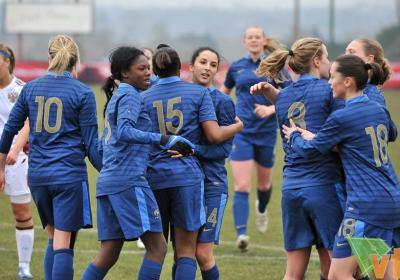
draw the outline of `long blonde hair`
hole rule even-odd
[[[5,45],[0,43],[0,52],[4,53],[3,54],[2,56],[6,59],[8,59],[10,63],[8,69],[10,74],[12,74],[15,67],[15,57],[14,53],[11,48]]]
[[[50,39],[49,43],[48,52],[50,60],[48,70],[49,71],[57,73],[61,73],[64,71],[71,71],[73,67],[79,63],[79,50],[77,45],[71,37],[64,35],[58,35]]]
[[[310,62],[313,58],[317,57],[321,57],[323,50],[323,43],[320,39],[316,38],[306,37],[298,40],[293,44],[290,51],[282,49],[278,49],[273,52],[265,59],[261,62],[257,70],[257,74],[261,76],[265,75],[269,78],[277,82],[282,82],[286,80],[281,71],[284,67],[287,59],[290,56],[288,63],[290,68],[296,73],[302,75],[310,72]]]

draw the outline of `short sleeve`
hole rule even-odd
[[[233,77],[233,74],[232,67],[229,67],[228,71],[226,75],[225,82],[224,80],[224,85],[226,88],[233,89],[231,88],[235,87],[235,81]]]
[[[199,110],[199,122],[201,123],[207,121],[215,121],[217,120],[213,103],[212,102],[211,96],[204,90],[202,93],[202,98],[200,99]]]

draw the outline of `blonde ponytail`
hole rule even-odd
[[[70,36],[63,35],[58,35],[50,39],[49,44],[49,56],[50,60],[48,70],[49,71],[57,73],[61,73],[65,71],[71,71],[73,67],[79,63],[79,50],[77,45]]]

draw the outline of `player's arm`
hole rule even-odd
[[[102,157],[99,152],[98,145],[98,134],[97,113],[95,100],[93,92],[89,90],[83,94],[82,104],[81,109],[79,113],[79,124],[81,132],[87,155],[90,161],[97,170],[100,171],[102,167]]]
[[[321,129],[315,136],[312,140],[305,140],[302,136],[300,131],[296,127],[296,126],[292,120],[290,120],[290,127],[283,125],[283,133],[285,134],[285,138],[288,139],[292,149],[297,153],[303,157],[313,157],[330,152],[334,147],[340,143],[343,137],[342,129],[339,125],[338,121],[331,115]]]
[[[235,117],[235,123],[228,126],[219,126],[216,120],[215,110],[210,95],[204,91],[200,105],[199,112],[199,119],[201,123],[203,131],[207,138],[210,143],[215,144],[223,142],[233,137],[237,133],[243,130],[243,123],[239,118]]]
[[[271,83],[267,82],[260,82],[250,87],[250,93],[253,94],[261,94],[265,97],[270,100],[272,104],[275,104],[277,97],[279,93],[279,90],[272,85]]]
[[[220,90],[222,92],[229,95],[231,94],[233,87],[235,87],[235,80],[234,80],[231,67],[230,67],[226,75],[224,83],[221,85]]]
[[[220,88],[220,91],[226,94],[230,95],[232,91],[232,88],[230,88],[226,87],[223,83]]]
[[[19,153],[20,153],[24,146],[28,141],[29,137],[29,123],[27,119],[22,129],[20,131],[17,137],[15,145],[11,148],[8,154],[6,159],[6,163],[7,165],[11,165],[15,164],[18,158]]]
[[[389,130],[388,141],[390,142],[394,142],[397,138],[398,133],[397,131],[397,127],[396,125],[391,118],[389,111],[388,112],[387,108],[383,107],[388,117],[389,121],[389,125],[388,130]]]

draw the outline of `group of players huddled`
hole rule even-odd
[[[192,83],[180,80],[181,59],[170,45],[160,44],[155,51],[126,46],[116,48],[110,55],[110,75],[102,88],[108,98],[103,112],[104,132],[99,141],[95,96],[91,89],[77,80],[77,68],[80,60],[78,47],[71,37],[61,35],[51,38],[48,51],[49,65],[47,75],[25,84],[12,75],[15,62],[14,54],[9,47],[0,43],[0,123],[2,132],[0,144],[0,188],[9,194],[16,222],[16,236],[19,259],[19,278],[32,278],[29,266],[33,243],[33,224],[29,208],[31,194],[49,238],[44,258],[44,279],[73,279],[74,244],[79,230],[92,226],[85,156],[100,173],[96,187],[99,252],[85,270],[82,279],[102,279],[117,261],[124,242],[139,239],[146,249],[137,279],[159,279],[167,249],[167,241],[171,239],[174,252],[172,279],[195,279],[198,263],[204,280],[220,279],[212,245],[218,244],[224,210],[228,200],[228,187],[225,159],[229,157],[234,181],[233,212],[238,248],[246,252],[250,240],[247,231],[252,173],[255,166],[257,176],[256,227],[261,232],[266,232],[268,224],[267,205],[271,196],[271,180],[277,127],[283,140],[284,158],[282,189],[282,211],[284,246],[287,253],[287,264],[284,279],[303,279],[308,266],[312,245],[316,246],[320,258],[321,279],[362,279],[346,236],[382,238],[389,246],[400,247],[400,186],[388,156],[388,142],[396,140],[397,130],[387,109],[381,87],[390,77],[390,69],[380,44],[374,40],[356,39],[347,46],[346,53],[330,64],[326,47],[319,38],[300,38],[288,50],[274,40],[267,38],[260,27],[250,27],[245,32],[244,43],[249,55],[230,64],[221,92],[212,85],[220,63],[220,54],[211,47],[201,47],[194,51],[190,65]],[[29,168],[27,157],[22,151],[29,134]],[[228,95],[234,87],[237,95],[236,106]],[[393,268],[389,267],[386,278],[391,280]]]

